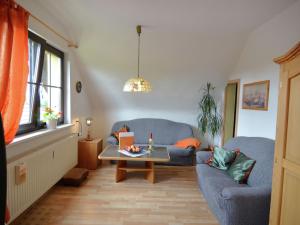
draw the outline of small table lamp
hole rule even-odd
[[[90,135],[90,127],[92,124],[92,120],[93,122],[92,118],[87,118],[86,120],[86,124],[88,128],[87,131],[87,135],[86,140],[89,141],[93,140]]]

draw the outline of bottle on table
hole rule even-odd
[[[150,136],[148,142],[148,148],[149,150],[153,150],[153,136],[151,131]]]

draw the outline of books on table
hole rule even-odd
[[[141,151],[139,152],[132,152],[125,150],[126,147],[134,145],[134,132],[120,132],[119,135],[119,149],[118,151],[123,154],[130,157],[139,157],[144,155],[148,153],[147,150],[144,149],[144,147],[140,147],[141,149]]]
[[[119,135],[119,149],[125,149],[125,147],[130,146],[134,144],[134,132],[120,132]]]

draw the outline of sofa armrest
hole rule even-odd
[[[206,161],[211,157],[212,153],[213,152],[203,151],[197,151],[196,156],[196,163],[199,164],[205,164]]]
[[[117,141],[118,142],[116,138],[112,136],[109,136],[106,141],[108,143],[106,144],[113,145],[117,145]]]
[[[219,206],[225,213],[224,220],[226,221],[225,224],[236,224],[255,225],[268,224],[270,207],[271,191],[271,187],[247,187],[238,187],[224,188],[219,199]]]
[[[271,188],[267,187],[225,187],[222,192],[222,197],[227,200],[231,200],[246,199],[253,200],[257,199],[261,200],[261,199],[270,197],[271,193]]]
[[[195,147],[191,146],[187,147],[186,149],[190,154],[191,155],[195,156],[193,155],[195,155],[195,151],[196,151]]]

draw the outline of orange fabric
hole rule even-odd
[[[19,126],[25,100],[26,86],[29,71],[28,64],[28,21],[29,13],[21,7],[15,5],[14,1],[10,0],[0,0],[0,110],[3,118],[3,122],[6,144],[9,144],[14,138]]]
[[[196,148],[196,149],[200,148],[201,143],[198,139],[194,138],[185,138],[187,139],[183,139],[176,142],[175,146],[179,148],[189,148],[187,147],[192,146]]]
[[[28,20],[29,14],[26,10],[19,6],[16,6],[13,0],[0,0],[0,111],[2,115],[5,139],[5,143],[8,144],[13,140],[18,129],[23,109],[25,98],[27,80],[29,71],[28,64]],[[10,219],[10,213],[8,208],[6,206],[5,219],[6,224]]]
[[[5,216],[5,223],[8,223],[10,219],[10,213],[8,207],[6,207]]]

